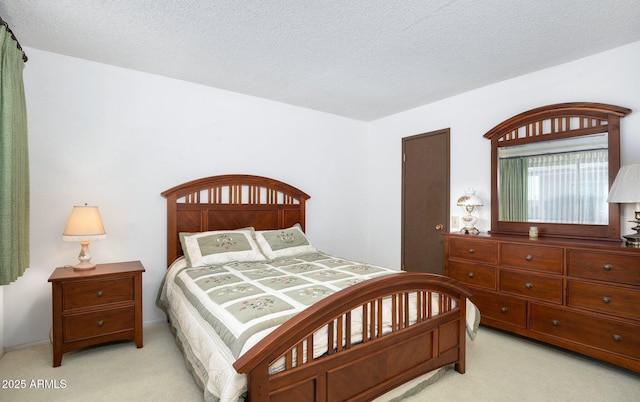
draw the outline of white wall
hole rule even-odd
[[[24,76],[28,112],[31,186],[31,266],[21,278],[4,288],[4,344],[8,346],[47,339],[51,323],[51,290],[47,279],[55,267],[76,263],[80,244],[61,241],[61,234],[73,205],[87,203],[99,206],[107,234],[107,239],[91,243],[93,262],[101,263],[140,259],[147,269],[143,277],[143,318],[146,322],[164,318],[153,302],[166,267],[166,203],[160,192],[185,181],[217,174],[240,173],[264,175],[292,184],[309,194],[307,232],[316,247],[336,254],[357,259],[364,259],[364,231],[347,237],[335,232],[335,227],[364,227],[362,158],[356,151],[365,140],[366,126],[363,122],[189,83],[36,50],[28,49],[29,60],[25,67]]]
[[[609,103],[630,108],[634,111],[622,120],[622,164],[640,163],[640,41],[608,52],[475,90],[368,124],[295,107],[187,83],[31,49],[25,71],[30,143],[31,185],[31,267],[18,281],[1,289],[0,310],[4,309],[4,346],[9,346],[46,339],[51,323],[50,285],[46,282],[54,267],[76,262],[79,244],[62,242],[60,235],[72,206],[85,202],[99,205],[108,234],[106,240],[93,242],[91,247],[95,262],[141,259],[147,270],[144,276],[144,321],[164,319],[153,303],[165,268],[165,202],[159,192],[185,181],[214,174],[247,173],[273,177],[296,186],[310,194],[307,232],[316,246],[334,254],[396,268],[400,265],[401,138],[447,127],[451,127],[451,213],[460,215],[454,203],[467,187],[474,186],[487,205],[480,211],[482,231],[489,229],[490,191],[489,141],[481,136],[504,119],[531,108],[559,102],[586,101]],[[632,206],[625,206],[622,219],[624,233],[629,233]]]
[[[621,120],[621,164],[640,163],[640,41],[629,45],[576,61],[505,81],[375,121],[369,125],[367,176],[369,196],[368,223],[368,260],[382,265],[396,267],[400,265],[401,231],[401,138],[444,128],[451,128],[451,214],[460,216],[462,211],[454,204],[467,187],[474,187],[486,205],[480,209],[478,228],[483,231],[490,229],[490,141],[482,138],[486,132],[504,120],[529,109],[554,103],[587,101],[612,104],[630,108],[633,112]],[[623,234],[631,233],[629,219],[633,219],[633,205],[624,205],[621,227]]]

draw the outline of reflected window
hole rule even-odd
[[[501,148],[499,152],[499,186],[498,190],[500,199],[499,219],[505,221],[545,222],[575,224],[608,224],[608,205],[606,201],[608,190],[608,154],[606,133],[566,140]],[[558,153],[549,148],[552,143]]]

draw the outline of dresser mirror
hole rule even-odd
[[[563,237],[620,241],[619,205],[606,203],[608,191],[620,166],[620,118],[629,113],[629,109],[611,105],[591,103],[564,103],[537,108],[517,115],[501,123],[484,135],[491,140],[492,204],[491,209],[492,233],[527,235],[530,226],[537,226],[541,236]]]
[[[565,139],[544,141],[498,148],[498,201],[499,209],[498,220],[503,221],[521,221],[533,223],[546,222],[555,223],[607,225],[609,216],[607,198],[609,186],[608,165],[608,132]]]

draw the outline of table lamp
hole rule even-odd
[[[640,248],[640,164],[625,165],[621,167],[610,190],[607,201],[610,203],[635,203],[635,220],[628,221],[636,224],[636,226],[631,228],[637,233],[623,236],[628,247]]]
[[[479,234],[479,230],[474,226],[479,219],[471,214],[480,206],[483,206],[483,202],[479,197],[475,195],[476,191],[473,189],[467,189],[464,195],[459,198],[457,202],[457,206],[461,206],[466,215],[461,218],[464,226],[460,231],[460,233],[467,234]]]
[[[81,249],[78,258],[80,263],[72,267],[76,270],[85,270],[95,268],[96,264],[91,263],[91,256],[89,252],[89,246],[90,240],[97,240],[106,238],[106,233],[97,206],[89,206],[85,204],[84,206],[74,206],[66,226],[62,235],[63,241],[79,241],[81,245]]]

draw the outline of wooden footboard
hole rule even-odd
[[[400,273],[374,279],[349,287],[326,298],[310,307],[278,328],[237,360],[233,366],[237,371],[248,375],[248,395],[250,401],[326,401],[371,400],[410,380],[435,369],[451,364],[461,373],[465,372],[465,329],[466,298],[471,295],[469,291],[449,278],[433,274]],[[319,356],[314,356],[313,349],[320,333],[327,337],[326,345],[334,345]],[[358,327],[362,323],[362,336],[355,337],[354,317],[358,317]],[[284,360],[284,367],[273,373],[275,364]]]

